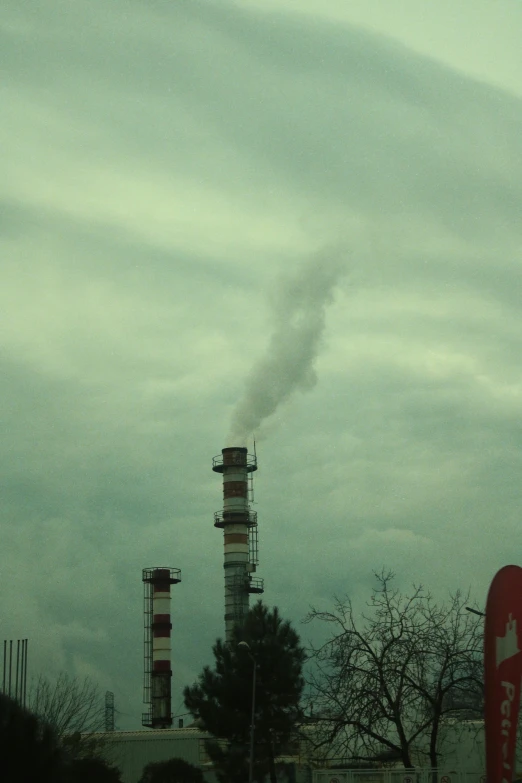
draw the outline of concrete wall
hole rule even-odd
[[[209,736],[199,728],[188,727],[181,729],[149,730],[133,732],[114,732],[100,735],[106,742],[105,756],[121,769],[123,783],[138,783],[143,769],[147,763],[179,757],[203,770],[208,783],[216,783],[216,777],[210,766],[203,743]],[[438,783],[484,783],[481,779],[485,768],[483,723],[470,721],[448,726],[445,731],[444,754],[439,766],[440,773]],[[425,780],[422,776],[426,768],[426,761],[416,763],[415,779],[406,780],[412,774],[400,768],[350,771],[344,770],[316,770],[313,774],[315,783],[335,783],[334,778],[339,778],[337,783],[434,783],[432,777]],[[302,742],[301,757],[290,757],[283,759],[290,763],[286,775],[281,773],[281,783],[311,783],[312,774],[307,764],[307,742]],[[522,778],[522,773],[517,771],[516,778]]]
[[[216,779],[213,771],[204,768],[207,762],[204,746],[204,739],[208,736],[199,729],[186,728],[182,729],[149,730],[133,732],[112,732],[99,735],[105,743],[104,754],[107,759],[118,766],[122,774],[123,783],[138,783],[144,767],[151,762],[164,761],[174,757],[181,758],[190,763],[203,769],[207,783],[215,783]]]
[[[209,763],[204,744],[209,735],[199,729],[190,727],[182,729],[149,730],[133,732],[112,732],[98,735],[105,743],[104,754],[108,761],[118,766],[121,771],[123,783],[138,783],[144,767],[151,762],[164,761],[176,756],[202,769],[207,783],[217,783],[217,778]],[[289,757],[280,760],[287,763],[278,770],[278,783],[311,783],[311,773],[305,765],[297,763],[295,757]]]

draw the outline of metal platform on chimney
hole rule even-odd
[[[264,579],[257,577],[250,577],[249,582],[247,589],[248,593],[255,594],[262,594],[264,591]]]

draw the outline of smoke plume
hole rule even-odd
[[[228,443],[232,445],[243,445],[251,434],[257,432],[263,421],[275,413],[280,404],[287,400],[295,390],[310,390],[317,380],[314,368],[314,362],[319,352],[325,324],[325,313],[327,305],[333,300],[335,286],[345,271],[343,260],[336,254],[324,254],[315,256],[302,266],[295,275],[284,280],[279,287],[274,298],[274,326],[266,353],[253,367],[246,381],[245,392],[233,413]]]

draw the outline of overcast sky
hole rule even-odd
[[[361,603],[371,593],[373,571],[384,565],[396,571],[401,588],[420,581],[437,595],[468,587],[480,606],[496,569],[521,560],[522,404],[521,222],[522,182],[522,3],[514,0],[255,0],[208,2],[196,0],[3,0],[1,5],[0,242],[1,558],[2,638],[29,638],[29,672],[88,674],[115,695],[118,728],[140,727],[142,672],[142,567],[179,566],[184,581],[173,590],[173,710],[183,712],[181,691],[211,659],[210,645],[223,631],[223,533],[213,528],[213,513],[222,507],[221,477],[211,472],[211,460],[236,432],[256,429],[259,465],[255,494],[266,601],[293,621],[306,640],[317,631],[300,623],[310,604],[328,608],[334,594],[348,593]]]

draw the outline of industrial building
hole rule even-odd
[[[443,758],[437,771],[427,767],[422,748],[418,748],[417,764],[413,770],[405,769],[400,763],[366,762],[334,758],[326,750],[321,759],[316,758],[311,740],[314,733],[314,724],[302,726],[301,739],[293,754],[277,759],[280,765],[279,778],[282,783],[435,783],[485,783],[483,721],[456,721],[448,722]],[[137,783],[144,767],[147,763],[179,757],[202,769],[207,783],[216,783],[216,777],[205,750],[205,741],[210,736],[194,724],[183,728],[129,732],[117,732],[98,735],[104,742],[104,755],[121,769],[123,783]],[[517,772],[516,778],[522,778],[522,773]]]
[[[124,783],[137,783],[146,763],[179,757],[203,769],[210,783],[214,781],[215,777],[205,751],[205,740],[209,736],[195,726],[173,728],[171,685],[172,678],[171,619],[171,587],[181,581],[181,569],[162,566],[142,569],[144,589],[144,674],[143,699],[146,709],[142,716],[142,725],[151,731],[107,732],[98,736],[104,743],[104,755],[121,769]],[[257,515],[250,507],[253,497],[253,474],[257,469],[257,457],[248,453],[246,447],[227,447],[213,460],[212,470],[223,475],[223,509],[214,514],[214,527],[223,530],[224,546],[224,628],[226,641],[231,642],[233,629],[243,622],[248,612],[250,593],[261,594],[264,589],[263,580],[254,576],[258,563],[258,542]]]
[[[172,729],[158,729],[135,731],[120,731],[93,735],[103,743],[103,755],[109,762],[119,767],[123,783],[137,783],[145,766],[152,762],[165,761],[171,758],[181,758],[205,771],[205,777],[208,783],[215,783],[215,775],[210,769],[203,742],[209,736],[199,728],[189,726]]]
[[[210,761],[205,750],[205,740],[211,737],[195,725],[190,726],[171,729],[113,732],[94,735],[103,742],[103,755],[111,763],[119,767],[123,783],[138,783],[144,767],[151,762],[165,761],[174,757],[182,759],[202,769],[207,783],[216,783],[217,779]],[[306,759],[298,755],[283,757],[277,760],[281,767],[280,783],[311,783],[311,771]]]
[[[133,731],[110,731],[97,735],[102,742],[104,756],[119,767],[124,783],[138,783],[144,768],[148,763],[180,758],[200,768],[209,783],[216,783],[216,776],[205,749],[205,741],[211,737],[195,722],[183,728],[182,722],[174,729],[171,705],[172,656],[171,641],[171,588],[181,581],[181,570],[164,566],[143,569],[144,599],[144,703],[148,706],[142,717],[142,724],[149,730]],[[438,771],[429,770],[420,747],[415,770],[406,770],[399,764],[371,762],[352,764],[350,759],[334,759],[326,749],[321,759],[314,757],[313,742],[316,724],[310,720],[301,727],[300,739],[291,750],[292,755],[278,759],[281,783],[436,783],[485,783],[483,772],[483,727],[481,722],[461,720],[447,726],[446,749]],[[264,590],[263,580],[255,575],[259,561],[257,513],[250,508],[253,501],[253,476],[257,469],[257,455],[248,453],[247,448],[230,446],[222,449],[221,455],[213,457],[212,470],[223,475],[223,508],[214,514],[214,527],[223,530],[224,548],[224,628],[226,643],[232,643],[234,629],[243,623],[249,610],[249,596],[254,593],[261,594]]]

